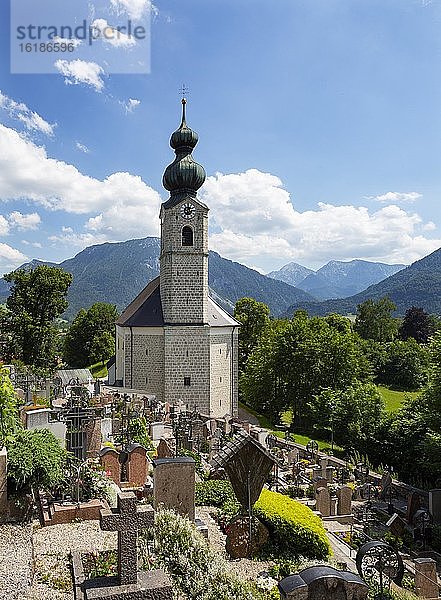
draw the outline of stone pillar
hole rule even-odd
[[[437,581],[436,566],[435,560],[428,558],[418,558],[414,560],[415,566],[415,588],[417,596],[425,598],[438,598],[439,590]]]
[[[174,510],[180,515],[185,516],[194,521],[195,513],[195,460],[189,457],[178,457],[174,458],[155,459],[153,462],[154,467],[153,476],[153,506],[156,511],[162,506]]]
[[[133,444],[128,450],[129,455],[127,468],[128,480],[129,484],[138,487],[144,487],[146,482],[148,467],[147,451],[144,447],[138,444]]]
[[[5,447],[0,450],[0,522],[2,519],[2,517],[5,517],[8,511],[7,490],[7,451]]]

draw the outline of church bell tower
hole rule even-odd
[[[165,170],[163,178],[163,187],[170,192],[170,198],[162,205],[160,214],[161,224],[160,283],[160,293],[165,325],[206,325],[208,321],[208,209],[197,197],[197,191],[204,183],[206,176],[204,168],[193,159],[192,152],[198,141],[198,135],[186,125],[186,100],[182,99],[182,118],[180,126],[171,136],[170,145],[175,152],[176,158]]]

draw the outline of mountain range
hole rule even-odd
[[[159,263],[160,241],[156,236],[117,243],[106,243],[86,248],[74,257],[58,264],[33,260],[19,268],[31,268],[43,264],[60,267],[73,275],[73,281],[68,293],[69,307],[65,315],[68,320],[72,319],[80,308],[86,308],[98,301],[114,303],[121,312],[151,280],[159,275]],[[271,279],[250,268],[223,258],[217,253],[209,251],[209,283],[211,296],[228,311],[232,312],[236,301],[241,297],[249,296],[266,303],[274,316],[280,316],[294,303],[315,301],[314,297],[307,293],[283,282]],[[4,302],[9,294],[9,284],[0,278],[0,302]]]
[[[355,313],[358,304],[370,298],[377,299],[387,295],[397,304],[397,314],[403,314],[412,305],[420,306],[430,313],[441,314],[441,249],[407,267],[357,260],[347,262],[331,261],[316,272],[295,263],[291,263],[267,277],[254,270],[222,257],[217,252],[209,251],[209,283],[211,296],[228,311],[232,313],[236,300],[245,296],[267,303],[273,316],[292,316],[293,312],[300,308],[307,310],[310,315],[323,315],[333,312],[344,314]],[[117,243],[106,243],[88,247],[73,257],[58,264],[33,260],[20,268],[29,268],[44,264],[61,267],[73,275],[73,281],[68,294],[69,307],[64,317],[71,320],[80,308],[86,308],[98,301],[113,303],[121,311],[130,303],[149,281],[159,275],[160,240],[156,236]],[[335,293],[343,294],[355,286],[358,292],[344,298],[319,301],[316,297],[324,293],[325,285]],[[5,301],[9,293],[9,284],[0,278],[0,303]],[[373,278],[383,279],[361,291],[357,289]],[[298,282],[296,287],[288,283],[286,279]],[[307,290],[299,289],[303,283]],[[395,271],[387,277],[389,270]]]
[[[356,313],[357,305],[369,299],[377,300],[387,295],[397,305],[397,314],[404,315],[407,309],[414,305],[422,308],[429,313],[441,315],[441,248],[376,284],[371,286],[359,293],[343,299],[329,300],[311,303],[299,302],[291,306],[285,314],[290,317],[296,309],[305,309],[311,315],[325,315],[333,312],[345,315]]]
[[[358,259],[346,262],[333,260],[329,262],[315,272],[296,263],[289,263],[279,270],[269,273],[268,277],[280,280],[304,290],[319,300],[324,300],[334,298],[345,298],[356,294],[396,273],[406,267],[402,264],[388,264],[377,262],[371,262]]]

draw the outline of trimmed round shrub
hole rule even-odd
[[[280,552],[285,552],[296,555],[301,555],[309,558],[322,560],[327,558],[331,553],[331,548],[320,518],[312,512],[310,508],[282,494],[264,489],[259,499],[254,506],[254,513],[269,529],[272,543],[276,546]]]

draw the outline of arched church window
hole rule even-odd
[[[182,246],[193,246],[193,231],[191,227],[187,226],[185,226],[182,230]]]

